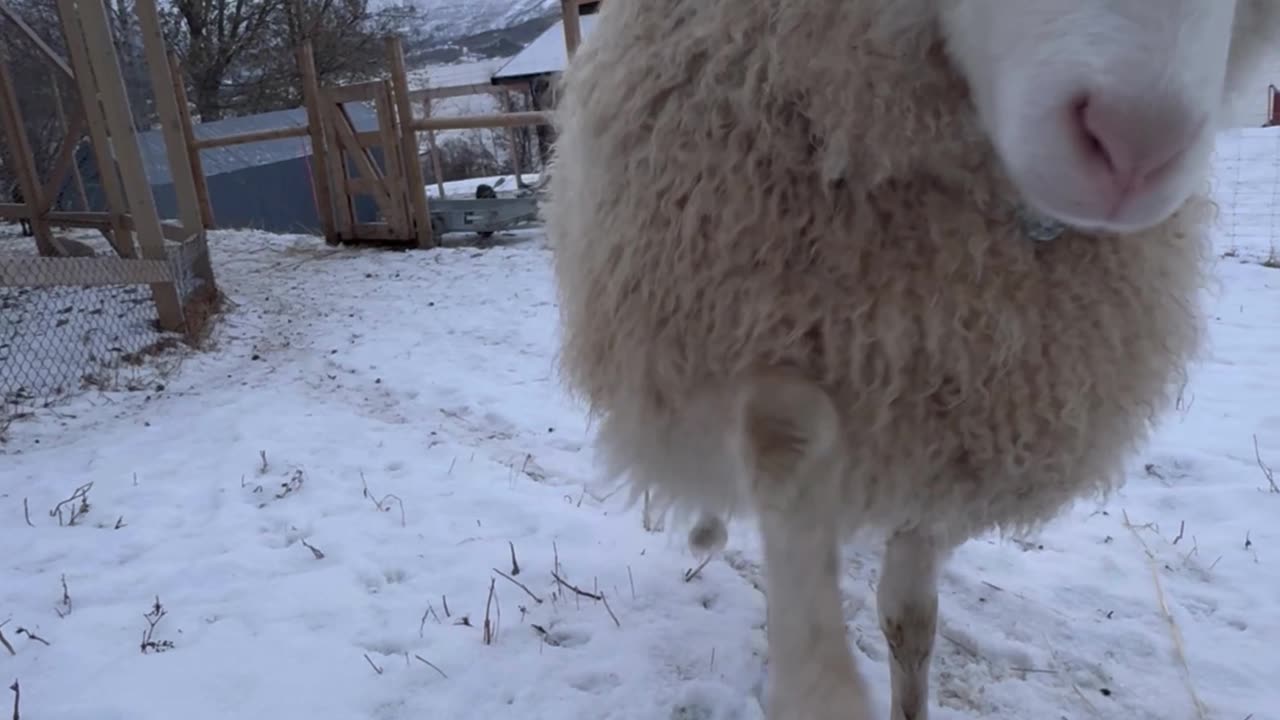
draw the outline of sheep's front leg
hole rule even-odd
[[[891,653],[892,720],[928,720],[928,679],[937,626],[937,572],[942,556],[938,544],[927,535],[917,530],[898,531],[888,540],[877,596],[881,626]]]
[[[744,472],[759,512],[765,557],[770,680],[767,706],[769,720],[865,720],[869,715],[866,691],[847,645],[839,585],[839,485],[841,478],[838,417],[830,398],[818,387],[794,377],[776,376],[756,381],[743,395],[738,419]]]

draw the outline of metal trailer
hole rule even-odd
[[[486,184],[478,186],[475,199],[432,199],[429,204],[433,235],[439,236],[449,233],[473,232],[483,237],[490,237],[496,232],[520,225],[538,221],[538,203],[541,193],[536,190],[520,189],[515,196],[499,197],[495,188],[502,185],[505,178],[491,186]]]

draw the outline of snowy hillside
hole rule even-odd
[[[589,423],[556,380],[557,313],[546,238],[535,229],[496,238],[495,245],[406,252],[327,248],[318,238],[220,230],[210,240],[220,282],[232,301],[208,351],[186,355],[141,393],[88,393],[13,424],[0,452],[0,670],[19,690],[23,720],[431,719],[454,720],[758,720],[766,666],[760,547],[748,525],[734,528],[727,553],[686,582],[691,560],[680,536],[645,532],[638,511],[596,487]],[[1267,480],[1280,466],[1280,272],[1264,265],[1280,235],[1280,132],[1255,130],[1224,135],[1217,158],[1219,281],[1209,301],[1212,349],[1150,446],[1134,457],[1127,487],[1104,505],[1083,502],[1036,537],[974,540],[958,551],[944,572],[930,703],[933,720],[1280,720],[1280,489]],[[848,637],[876,699],[878,718],[888,718],[888,657],[875,609],[878,552],[853,546],[844,568]]]
[[[445,37],[453,37],[473,34],[510,27],[558,11],[559,0],[396,0],[417,7],[424,18],[424,27],[427,32]]]

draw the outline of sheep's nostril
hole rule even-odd
[[[1096,93],[1082,97],[1072,105],[1072,120],[1079,138],[1081,159],[1099,170],[1110,186],[1107,190],[1119,200],[1149,184],[1153,179],[1172,166],[1193,146],[1205,124],[1204,115],[1193,110],[1185,103],[1175,98],[1139,98]]]
[[[1080,136],[1084,151],[1095,159],[1113,175],[1117,172],[1116,163],[1103,139],[1096,133],[1090,125],[1089,116],[1089,97],[1084,97],[1075,103],[1073,107],[1073,117]]]

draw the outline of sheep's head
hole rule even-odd
[[[949,53],[968,83],[982,125],[1026,204],[1045,215],[1073,226],[1122,232],[1145,228],[1165,220],[1203,183],[1228,90],[1249,67],[1258,48],[1273,38],[1280,42],[1280,0],[935,0]]]

